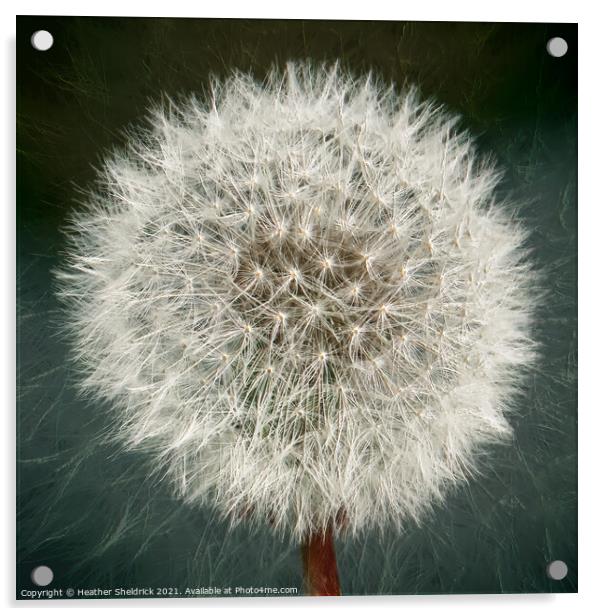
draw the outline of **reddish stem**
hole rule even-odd
[[[305,589],[307,594],[314,596],[340,596],[341,592],[338,574],[332,527],[330,525],[324,532],[313,534],[306,538],[301,547],[303,560]]]

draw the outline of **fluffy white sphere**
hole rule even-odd
[[[114,405],[114,433],[129,448],[145,448],[182,498],[193,505],[209,501],[232,520],[265,521],[300,538],[343,520],[351,532],[419,517],[455,483],[470,476],[479,446],[511,434],[505,415],[521,373],[534,355],[530,336],[532,275],[524,250],[525,233],[493,199],[498,174],[489,162],[478,161],[470,137],[455,128],[457,118],[428,102],[421,102],[413,88],[400,93],[372,78],[356,79],[339,69],[292,63],[283,73],[273,71],[263,85],[240,73],[214,85],[207,100],[164,105],[152,114],[149,130],[132,133],[127,149],[106,161],[101,184],[71,226],[68,262],[59,275],[84,386]]]

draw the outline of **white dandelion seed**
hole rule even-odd
[[[214,85],[207,103],[194,99],[156,109],[147,131],[133,134],[126,150],[105,162],[101,185],[71,224],[68,259],[59,276],[84,387],[114,404],[114,434],[128,447],[148,450],[182,499],[191,504],[211,503],[232,521],[266,522],[302,541],[345,529],[349,533],[417,520],[454,485],[472,474],[474,454],[483,443],[497,441],[512,433],[506,415],[521,374],[534,356],[530,330],[533,301],[529,288],[534,278],[524,250],[525,232],[493,198],[499,175],[490,163],[478,161],[470,136],[454,128],[458,119],[409,90],[401,93],[371,78],[355,79],[339,69],[291,63],[282,74],[274,70],[262,85],[242,73]]]

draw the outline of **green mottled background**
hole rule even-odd
[[[233,68],[252,69],[260,78],[271,64],[293,59],[339,60],[358,72],[371,69],[391,81],[418,83],[424,96],[434,97],[464,117],[463,125],[476,135],[482,152],[492,152],[507,172],[501,191],[519,201],[522,218],[532,231],[533,257],[544,272],[548,296],[539,313],[537,334],[543,353],[513,420],[516,434],[513,444],[492,448],[482,464],[482,477],[459,489],[419,528],[409,526],[405,535],[367,536],[337,545],[344,594],[569,592],[577,590],[576,492],[576,226],[577,26],[573,24],[519,24],[39,17],[18,17],[17,24],[18,449],[17,591],[33,587],[29,577],[32,567],[46,563],[56,575],[50,588],[232,586],[301,587],[299,548],[273,536],[268,529],[229,528],[209,511],[192,510],[173,500],[166,489],[145,482],[145,459],[101,446],[98,436],[106,425],[104,408],[76,397],[53,291],[52,270],[60,261],[63,241],[59,230],[80,200],[79,189],[88,185],[107,148],[123,143],[123,129],[143,116],[148,104],[164,92],[173,96],[203,89],[210,74],[225,75]],[[48,29],[55,37],[55,46],[45,53],[32,50],[29,39],[36,29]],[[559,60],[546,54],[545,43],[553,35],[568,40],[569,53]],[[545,565],[556,558],[567,562],[570,574],[561,582],[547,579]]]

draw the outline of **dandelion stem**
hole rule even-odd
[[[303,560],[305,593],[312,596],[340,596],[341,594],[335,551],[332,527],[330,526],[322,532],[310,534],[304,541],[301,547]]]

